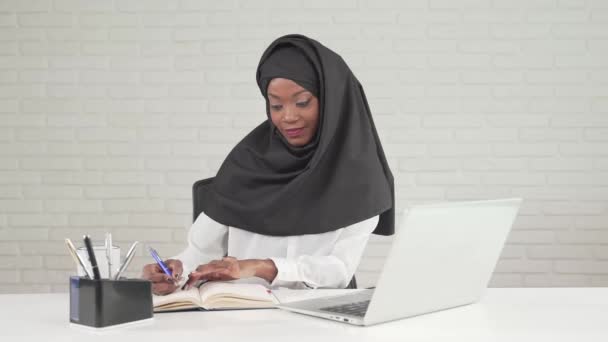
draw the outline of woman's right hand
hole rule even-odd
[[[152,292],[157,295],[165,295],[174,292],[178,287],[178,283],[181,278],[181,275],[183,271],[183,266],[181,261],[176,259],[169,259],[164,262],[172,273],[173,277],[170,277],[166,274],[165,274],[157,263],[148,264],[143,267],[142,278],[152,282]]]

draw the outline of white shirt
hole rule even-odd
[[[240,259],[272,259],[278,271],[270,286],[275,286],[295,288],[343,288],[347,286],[358,266],[370,235],[377,225],[380,216],[373,217],[346,227],[325,233],[282,237],[264,235],[221,224],[201,213],[190,228],[188,235],[188,245],[185,250],[173,258],[181,260],[184,268],[183,274],[188,274],[199,266],[215,259],[221,259],[225,254]]]

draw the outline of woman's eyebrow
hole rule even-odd
[[[303,90],[301,90],[293,94],[292,97],[294,97],[303,92],[307,92],[307,90],[305,89]],[[275,98],[280,99],[280,97],[271,93],[268,93],[268,95]]]

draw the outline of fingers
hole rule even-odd
[[[152,290],[154,294],[159,295],[165,295],[173,292],[177,289],[177,285],[176,285],[172,282],[161,282],[157,283],[153,283],[152,286]]]
[[[145,265],[142,271],[142,278],[145,279],[149,280],[149,278],[153,275],[158,273],[162,273],[161,269],[160,268],[157,264],[148,264],[146,265]]]
[[[210,280],[232,280],[236,279],[229,270],[222,270],[220,271],[213,272],[211,273],[203,276],[203,278]]]
[[[212,267],[216,269],[225,269],[233,267],[234,263],[232,259],[228,259],[224,258],[221,260],[213,260],[209,262],[210,263],[204,265],[200,265],[197,269],[197,271],[199,271],[203,272],[207,270],[207,268]]]
[[[200,280],[201,280],[201,276],[202,274],[198,272],[191,272],[188,277],[188,279],[186,283],[184,284],[183,289],[190,289],[194,284]]]
[[[166,261],[166,263],[175,279],[177,279],[181,278],[181,274],[183,273],[183,266],[181,261],[179,260],[174,259],[170,259]]]
[[[142,278],[150,281],[154,283],[159,282],[173,282],[173,278],[163,272],[157,264],[149,264],[144,266],[142,274]]]
[[[151,281],[153,283],[165,283],[163,282],[169,283],[173,283],[173,278],[172,278],[164,273],[154,273],[149,276],[147,280]]]
[[[195,273],[205,275],[209,275],[215,273],[222,273],[231,272],[231,266],[232,265],[223,263],[220,260],[220,262],[205,264],[206,265],[201,265],[192,273]]]
[[[159,269],[155,269],[152,265],[146,265],[144,268],[144,273],[142,277],[152,283],[152,292],[157,295],[165,295],[174,292],[177,288],[177,286],[171,277],[166,274]]]
[[[240,278],[239,273],[238,260],[233,257],[225,257],[220,260],[213,260],[206,264],[198,266],[195,271],[194,271],[189,274],[187,282],[184,284],[183,289],[189,289],[197,282],[201,280],[232,280]]]
[[[209,272],[209,271],[214,269],[218,269],[219,265],[215,261],[211,261],[210,263],[202,265],[200,265],[196,268],[195,272],[203,273],[205,272]]]
[[[199,281],[203,281],[208,280],[206,281],[217,280],[234,280],[235,278],[230,274],[229,270],[223,269],[218,270],[216,269],[207,268],[204,272],[197,271],[193,271],[195,272],[190,273],[187,281],[184,285],[183,289],[189,289],[193,286]]]
[[[218,270],[208,270],[204,272],[195,271],[190,274],[188,280],[184,286],[184,289],[188,289],[195,285],[196,282],[203,280],[211,281],[222,280],[233,280],[237,279],[229,270],[225,269]]]

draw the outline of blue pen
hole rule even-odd
[[[158,254],[152,247],[148,247],[149,251],[151,255],[155,260],[159,266],[160,266],[164,273],[168,275],[169,277],[173,278],[173,281],[176,282],[176,279],[174,279],[172,274],[168,267],[166,265],[162,260]]]

